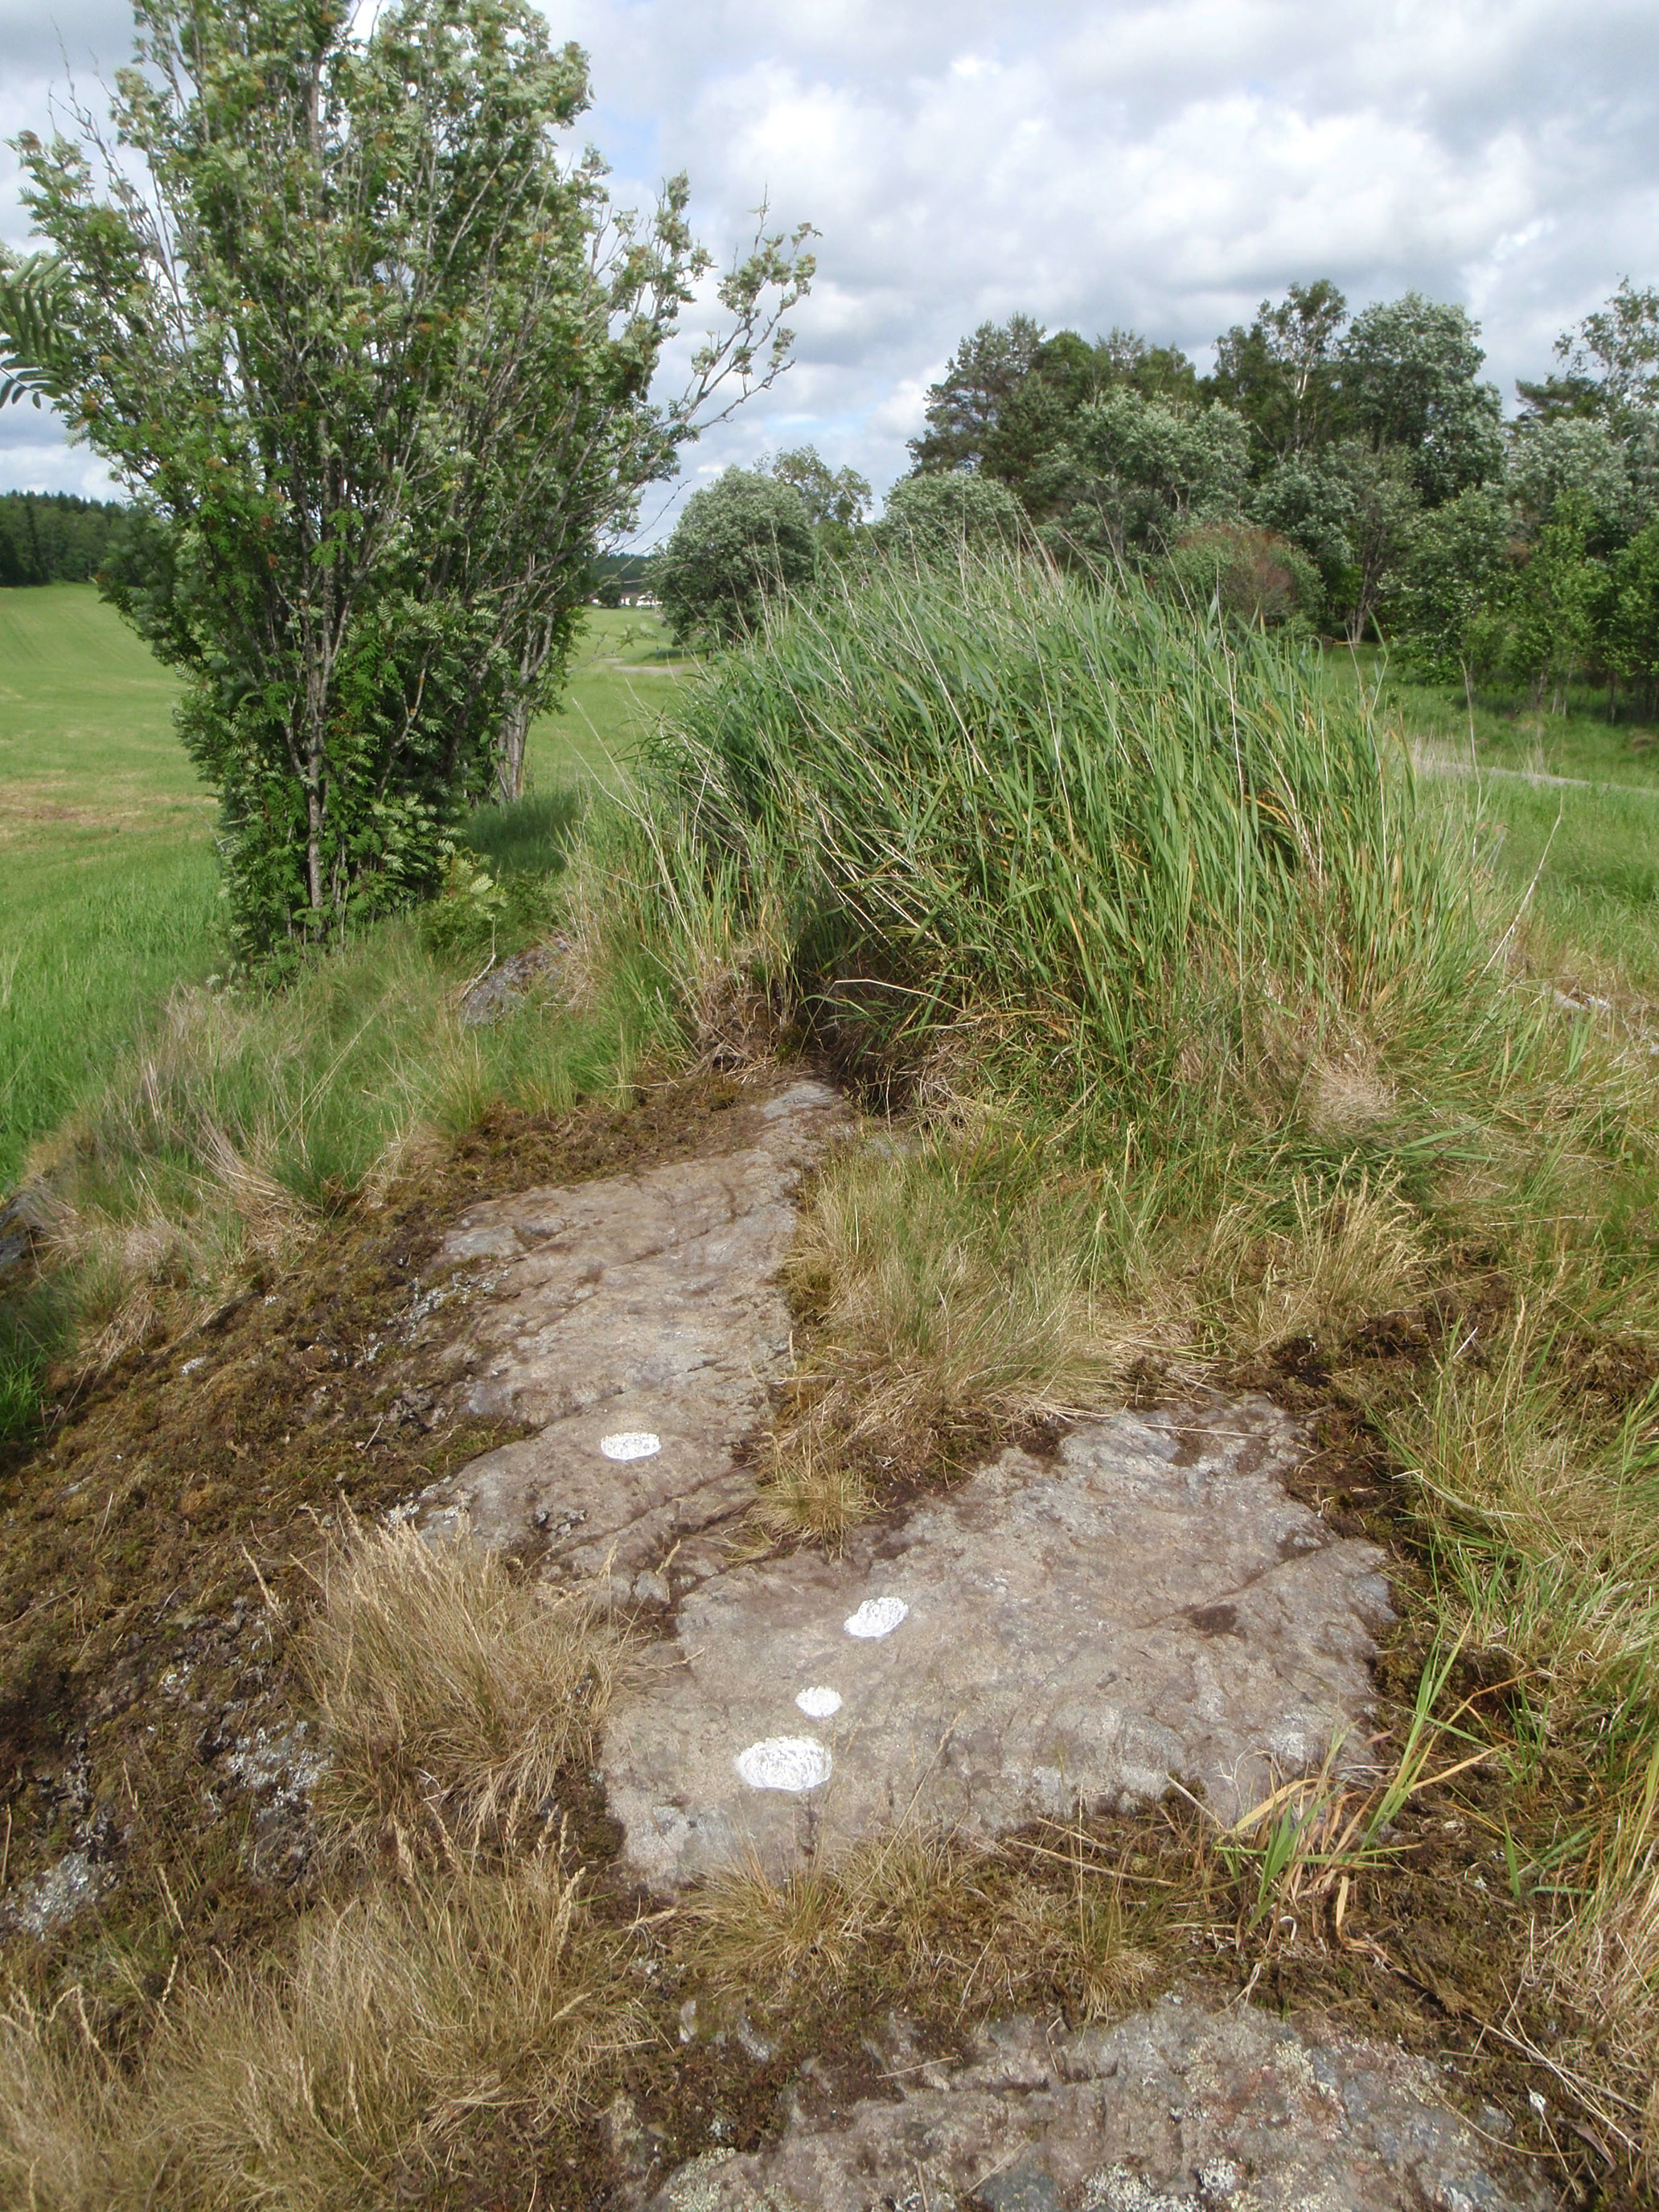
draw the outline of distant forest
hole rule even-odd
[[[124,514],[123,507],[68,495],[9,492],[0,494],[0,587],[89,580],[103,560],[112,529]]]
[[[112,530],[127,512],[119,503],[95,501],[70,495],[0,492],[0,587],[90,581],[104,562]],[[638,588],[647,580],[650,562],[641,556],[606,553],[597,556],[595,597],[601,605],[617,605],[623,590]]]

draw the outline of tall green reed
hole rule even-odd
[[[669,908],[720,908],[734,946],[748,923],[754,983],[870,1036],[922,1037],[963,1020],[1051,1037],[1081,1075],[1139,1088],[1173,1075],[1185,1042],[1218,1024],[1239,1046],[1268,1011],[1279,1021],[1360,1017],[1396,1001],[1468,992],[1487,952],[1467,872],[1418,804],[1407,758],[1384,738],[1363,693],[1333,694],[1307,647],[1235,632],[1122,580],[1105,587],[1012,556],[936,571],[889,565],[808,605],[774,612],[762,638],[689,685],[642,757],[659,878],[678,885]]]

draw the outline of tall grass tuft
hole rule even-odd
[[[644,758],[655,902],[680,979],[728,968],[728,981],[863,1059],[919,1067],[933,1054],[984,1060],[1016,1051],[1065,1094],[1146,1092],[1194,1077],[1224,1086],[1297,1034],[1343,1042],[1356,1023],[1396,1026],[1470,988],[1490,951],[1467,872],[1417,805],[1408,760],[1382,737],[1364,694],[1324,685],[1306,647],[1229,630],[1123,582],[1105,589],[1012,557],[939,571],[890,566],[816,603],[775,614],[761,640],[689,684]]]

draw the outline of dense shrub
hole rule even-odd
[[[920,475],[898,481],[887,495],[884,514],[872,533],[883,549],[927,562],[958,556],[963,545],[1012,544],[1021,532],[1024,514],[1015,495],[1001,483],[983,474],[958,472]]]
[[[656,582],[663,610],[679,642],[723,644],[749,632],[759,623],[764,599],[810,582],[817,569],[817,544],[806,504],[796,487],[769,474],[732,467],[713,484],[691,495],[656,566]]]
[[[1310,621],[1317,616],[1323,594],[1317,569],[1304,553],[1273,532],[1240,522],[1210,522],[1182,536],[1168,557],[1170,578],[1190,601],[1201,605],[1213,600],[1225,617],[1252,625],[1276,626],[1298,617]]]

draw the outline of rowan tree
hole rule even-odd
[[[113,468],[137,510],[111,594],[160,653],[186,673],[181,734],[222,799],[222,849],[235,939],[246,955],[333,935],[350,915],[404,903],[440,879],[459,818],[493,787],[518,787],[526,720],[561,682],[597,545],[631,526],[641,486],[668,473],[699,422],[781,371],[790,338],[781,319],[811,276],[802,238],[764,234],[717,287],[728,327],[696,353],[689,389],[665,405],[650,396],[663,346],[711,267],[688,230],[684,178],[643,220],[610,209],[599,155],[566,151],[589,94],[586,59],[523,0],[395,0],[360,37],[347,0],[139,0],[137,64],[118,76],[110,137],[84,112],[76,137],[19,139],[28,208],[53,252],[0,282],[0,377],[43,391]]]

